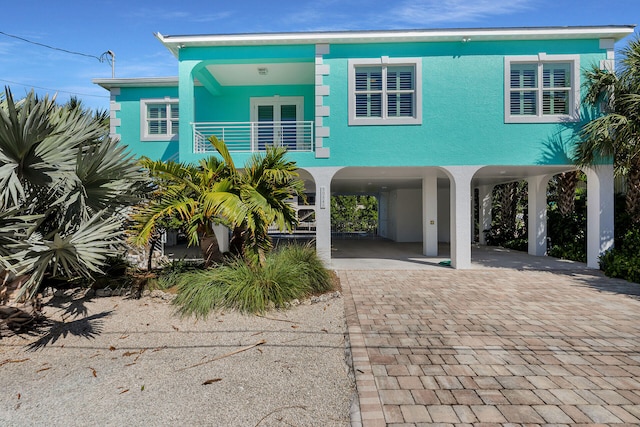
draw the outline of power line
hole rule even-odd
[[[104,62],[104,58],[105,54],[103,54],[99,57],[94,55],[78,52],[56,47],[41,43],[32,41],[22,37],[10,34],[0,31],[0,34],[32,44],[47,48],[54,50],[76,55],[87,57],[94,58],[101,62]]]
[[[72,92],[68,91],[60,90],[49,88],[21,83],[4,79],[0,79],[0,81],[12,84],[20,85],[21,86],[35,88],[50,91],[75,95],[92,97],[103,98],[110,98],[110,96],[102,95],[85,94]]]

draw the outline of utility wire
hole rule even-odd
[[[103,53],[100,57],[97,56],[69,50],[60,48],[37,42],[32,41],[22,37],[6,33],[7,32],[0,31],[0,34],[32,44],[62,52],[96,59],[101,62],[108,61],[109,63],[109,59],[107,56],[107,52]]]
[[[30,87],[44,90],[67,94],[84,96],[102,98],[110,98],[110,96],[102,95],[85,94],[72,92],[68,91],[60,90],[49,88],[38,86],[31,85],[3,79],[0,79],[0,81],[12,84],[14,84],[26,87]]]

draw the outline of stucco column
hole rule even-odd
[[[429,256],[438,256],[438,236],[437,213],[437,176],[425,176],[422,181],[422,209],[423,225],[422,229],[423,237],[423,254]]]
[[[552,175],[542,175],[527,178],[528,188],[528,251],[529,255],[542,256],[547,255],[547,186]]]
[[[193,151],[193,131],[191,123],[195,121],[195,104],[194,83],[192,73],[193,68],[199,61],[190,60],[188,61],[179,61],[179,109],[180,113],[179,128],[179,161],[192,161],[194,157]]]
[[[312,176],[315,182],[316,190],[315,212],[316,220],[316,253],[326,266],[330,266],[331,258],[331,224],[330,209],[331,181],[336,172],[342,168],[338,167],[327,167],[325,168],[308,168],[306,169]]]
[[[599,268],[599,256],[603,253],[612,248],[614,243],[614,177],[612,165],[599,165],[584,170],[587,176],[587,267],[597,269]]]
[[[470,241],[472,219],[470,214],[471,204],[471,181],[476,171],[481,168],[477,166],[452,166],[443,168],[447,173],[450,179],[450,188],[451,194],[450,198],[451,254],[451,266],[457,269],[467,269],[471,268],[471,239]]]
[[[482,245],[487,245],[486,238],[484,231],[490,229],[492,220],[492,195],[494,186],[490,185],[484,185],[479,187],[479,226],[479,243]]]

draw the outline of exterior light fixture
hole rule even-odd
[[[462,38],[462,42],[465,43],[469,42],[470,40],[471,42],[471,38],[466,36]]]

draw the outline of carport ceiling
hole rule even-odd
[[[421,189],[423,176],[436,176],[438,180],[438,188],[449,188],[449,179],[442,169],[434,167],[347,167],[337,172],[332,181],[331,190],[332,194],[372,194],[399,189]],[[516,181],[539,175],[556,174],[574,169],[572,166],[561,165],[557,166],[490,166],[484,167],[477,171],[471,184],[475,187],[482,185],[494,185]]]
[[[438,186],[444,187],[448,186],[448,179],[443,172],[435,168],[401,167],[348,167],[337,172],[332,181],[331,190],[333,194],[376,194],[382,192],[400,189],[420,189],[422,186],[422,177],[426,174],[434,175],[438,177]]]

